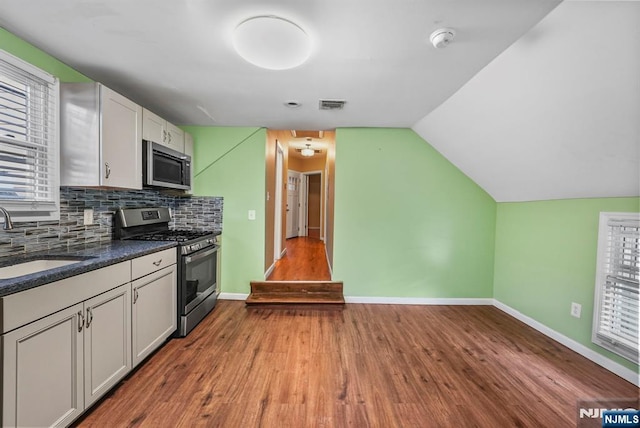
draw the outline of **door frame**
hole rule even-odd
[[[320,202],[320,211],[321,219],[323,212],[325,213],[323,221],[321,221],[321,226],[324,220],[325,227],[320,229],[320,238],[323,242],[325,240],[326,224],[326,192],[322,185],[325,175],[323,170],[310,171],[302,172],[303,182],[301,185],[301,193],[300,200],[302,209],[300,211],[300,220],[299,225],[302,231],[301,236],[308,236],[308,183],[309,185],[308,177],[311,175],[320,175],[321,183],[321,192],[324,192],[324,199],[321,195]],[[304,200],[304,205],[301,204]]]
[[[282,205],[284,158],[284,149],[278,140],[276,140],[276,185],[275,194],[274,237],[274,262],[278,260],[282,257],[282,224],[283,220]]]
[[[296,237],[305,236],[301,234],[301,222],[300,224],[301,215],[300,215],[302,204],[301,196],[304,178],[303,173],[299,171],[291,169],[288,169],[287,172],[287,205],[287,211],[292,208],[288,206],[289,180],[289,174],[297,175],[297,177],[300,181],[298,184],[297,194],[298,192],[298,205],[295,209],[298,220],[297,225],[297,230],[295,235],[290,237]],[[286,211],[285,214],[285,238],[289,240],[288,231],[289,225],[287,220]]]

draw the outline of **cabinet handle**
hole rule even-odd
[[[167,134],[166,130],[161,131],[163,132],[163,142],[166,142],[167,138]]]
[[[105,163],[105,178],[108,179],[111,173],[110,167],[109,163]]]
[[[162,259],[160,259],[157,261],[152,262],[156,267],[161,265],[162,261]]]
[[[138,298],[138,291],[136,288],[134,291],[134,297],[133,304],[135,304],[137,302]]]
[[[90,307],[86,309],[87,314],[86,317],[86,326],[84,327],[88,328],[90,327],[93,317],[92,311]]]
[[[172,135],[169,131],[169,133],[167,133],[168,137],[168,142],[171,143],[172,139]]]
[[[80,322],[79,320],[78,327],[78,332],[81,332],[83,328],[84,320],[84,316],[82,312],[83,311],[78,311],[78,315]]]

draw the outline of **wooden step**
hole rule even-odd
[[[343,295],[343,282],[321,281],[251,281],[251,293],[245,302],[248,305],[258,305],[273,304],[277,305],[292,304],[338,304],[342,305],[345,303]]]

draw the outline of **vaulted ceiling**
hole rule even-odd
[[[639,63],[639,2],[573,1],[558,5],[561,0],[353,0],[265,1],[151,0],[1,0],[0,25],[95,80],[101,82],[177,124],[224,126],[262,126],[277,129],[332,129],[338,127],[411,127],[499,201],[602,196],[625,196],[638,193],[638,95]],[[276,15],[295,21],[313,38],[313,49],[309,60],[297,68],[280,71],[263,70],[241,59],[232,48],[231,33],[242,20],[256,15]],[[435,49],[429,42],[430,33],[443,26],[456,29],[456,38],[446,49]],[[319,99],[346,99],[345,109],[338,111],[318,110]],[[602,27],[615,29],[611,36],[603,36]],[[292,109],[284,104],[295,100],[302,106]]]

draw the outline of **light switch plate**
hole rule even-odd
[[[251,220],[256,220],[256,210],[249,210],[248,213],[248,219]]]
[[[581,316],[581,304],[580,304],[573,302],[572,301],[571,308],[571,314],[573,317],[580,318]]]
[[[93,218],[94,210],[89,208],[84,210],[84,225],[92,225],[93,223]]]

